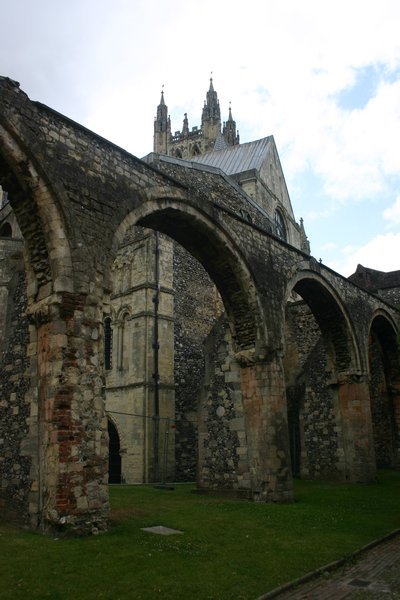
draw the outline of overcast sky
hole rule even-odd
[[[384,271],[400,269],[400,0],[248,0],[244,2],[213,0],[0,0],[1,27],[0,44],[0,74],[17,80],[32,100],[38,100],[92,129],[141,158],[153,149],[153,122],[163,84],[174,131],[182,128],[183,113],[188,112],[189,126],[200,125],[201,112],[211,73],[220,101],[223,120],[227,118],[230,100],[242,143],[274,134],[297,221],[303,217],[313,256],[346,276],[353,273],[358,263]]]

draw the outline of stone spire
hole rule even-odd
[[[217,93],[214,89],[213,84],[213,80],[211,76],[210,81],[210,86],[208,91],[206,95],[206,99],[203,110],[202,117],[202,127],[204,128],[205,122],[213,122],[211,123],[221,122],[220,108]]]
[[[217,139],[221,132],[221,123],[220,108],[217,93],[214,89],[212,77],[211,76],[209,89],[206,95],[206,100],[203,109],[201,126],[203,137],[202,151],[205,152],[212,150]]]
[[[168,108],[165,102],[164,95],[164,91],[162,88],[160,102],[157,108],[157,115],[154,122],[154,137],[153,150],[158,153],[167,154],[168,150],[168,143],[171,131],[170,117],[168,115]]]
[[[226,142],[228,146],[239,144],[239,132],[236,132],[236,123],[233,119],[232,115],[231,104],[229,104],[229,113],[228,120],[223,126],[223,135]]]
[[[164,92],[162,88],[160,102],[157,108],[157,116],[155,122],[155,130],[160,131],[165,131],[168,123],[168,108],[165,103],[164,96]]]

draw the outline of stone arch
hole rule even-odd
[[[161,199],[147,202],[127,215],[120,225],[114,237],[112,259],[127,229],[133,225],[143,226],[166,234],[180,244],[201,263],[220,292],[232,329],[233,338],[238,352],[246,352],[264,344],[267,333],[263,324],[262,310],[257,297],[254,280],[239,247],[229,234],[219,226],[212,222],[207,214],[188,204],[174,200]]]
[[[234,418],[235,411],[238,417],[231,423],[241,440],[239,446],[244,457],[235,483],[226,481],[223,473],[212,481],[212,489],[218,484],[225,489],[228,485],[260,500],[286,501],[291,499],[290,471],[287,467],[287,442],[286,417],[284,413],[284,392],[281,382],[282,373],[279,360],[274,354],[266,363],[266,335],[265,322],[255,281],[242,251],[233,234],[228,232],[207,213],[207,207],[203,210],[187,202],[163,197],[146,201],[124,218],[114,235],[113,250],[108,260],[111,264],[125,238],[125,233],[133,226],[148,228],[165,234],[177,242],[201,263],[218,289],[226,310],[233,342],[232,360],[230,365],[225,365],[224,381],[232,388],[235,410],[231,411],[227,409],[224,418]],[[200,488],[208,487],[208,481],[199,481]]]
[[[73,273],[71,255],[65,223],[60,204],[48,181],[41,165],[26,149],[24,143],[18,139],[18,136],[0,123],[0,180],[4,189],[8,192],[9,199],[25,242],[29,265],[28,272],[31,294],[35,297],[42,287],[41,298],[52,292],[73,292]]]
[[[284,362],[287,385],[288,408],[292,455],[297,452],[297,464],[293,464],[303,477],[320,478],[333,478],[369,481],[374,477],[375,466],[372,446],[368,388],[354,326],[342,300],[327,280],[318,273],[311,271],[300,271],[293,277],[287,290],[287,300],[292,292],[303,298],[301,302],[288,304],[286,312],[288,326],[290,310],[296,314],[290,335],[292,346],[288,345],[288,353]],[[290,377],[290,368],[297,369],[294,376]]]
[[[378,467],[385,467],[400,468],[400,366],[397,328],[390,317],[386,312],[379,310],[374,313],[369,324],[368,347],[368,361],[372,422],[376,462]]]
[[[337,372],[346,372],[350,371],[359,373],[361,369],[361,356],[353,326],[343,301],[335,290],[324,277],[312,271],[300,271],[292,278],[287,288],[286,303],[293,291],[299,295],[309,307],[315,318],[334,356],[332,356]]]

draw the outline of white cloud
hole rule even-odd
[[[400,234],[391,232],[386,234],[378,235],[362,247],[350,249],[344,249],[345,258],[329,263],[329,266],[346,277],[354,273],[358,264],[377,270],[386,271],[398,270],[400,266],[399,261],[400,239]]]
[[[400,225],[400,196],[398,196],[394,204],[383,212],[383,217],[390,222],[391,225]]]
[[[153,121],[163,83],[174,130],[181,129],[184,111],[188,113],[190,127],[198,124],[211,70],[219,97],[223,119],[227,118],[229,100],[243,142],[274,134],[291,194],[291,180],[313,173],[322,194],[307,194],[307,182],[296,187],[302,192],[294,203],[306,217],[306,227],[313,247],[312,226],[328,230],[322,239],[333,239],[328,217],[342,207],[369,200],[368,210],[379,211],[371,245],[378,238],[386,199],[396,197],[400,188],[400,38],[398,34],[400,7],[398,0],[302,0],[247,0],[245,7],[226,0],[202,0],[201,10],[196,0],[113,0],[70,0],[64,3],[51,0],[0,0],[2,31],[0,39],[0,73],[18,80],[29,95],[80,122],[139,156],[152,151]],[[370,67],[378,74],[377,87],[362,109],[349,110],[340,105],[339,94],[354,85],[360,72]],[[398,224],[398,209],[396,205],[385,210],[385,219]],[[356,235],[342,241],[338,230],[338,247],[358,243]],[[358,214],[354,219],[355,226],[361,220]]]

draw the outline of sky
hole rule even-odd
[[[346,277],[355,271],[358,264],[385,271],[400,269],[400,1],[394,0],[248,0],[241,2],[222,0],[57,0],[0,0],[1,27],[0,44],[0,74],[16,80],[32,100],[37,100],[75,120],[141,158],[153,150],[153,124],[163,85],[174,131],[181,130],[184,112],[188,113],[189,127],[200,125],[202,108],[211,76],[220,101],[222,119],[226,121],[230,101],[242,143],[274,135],[296,219],[303,217],[313,256]]]

